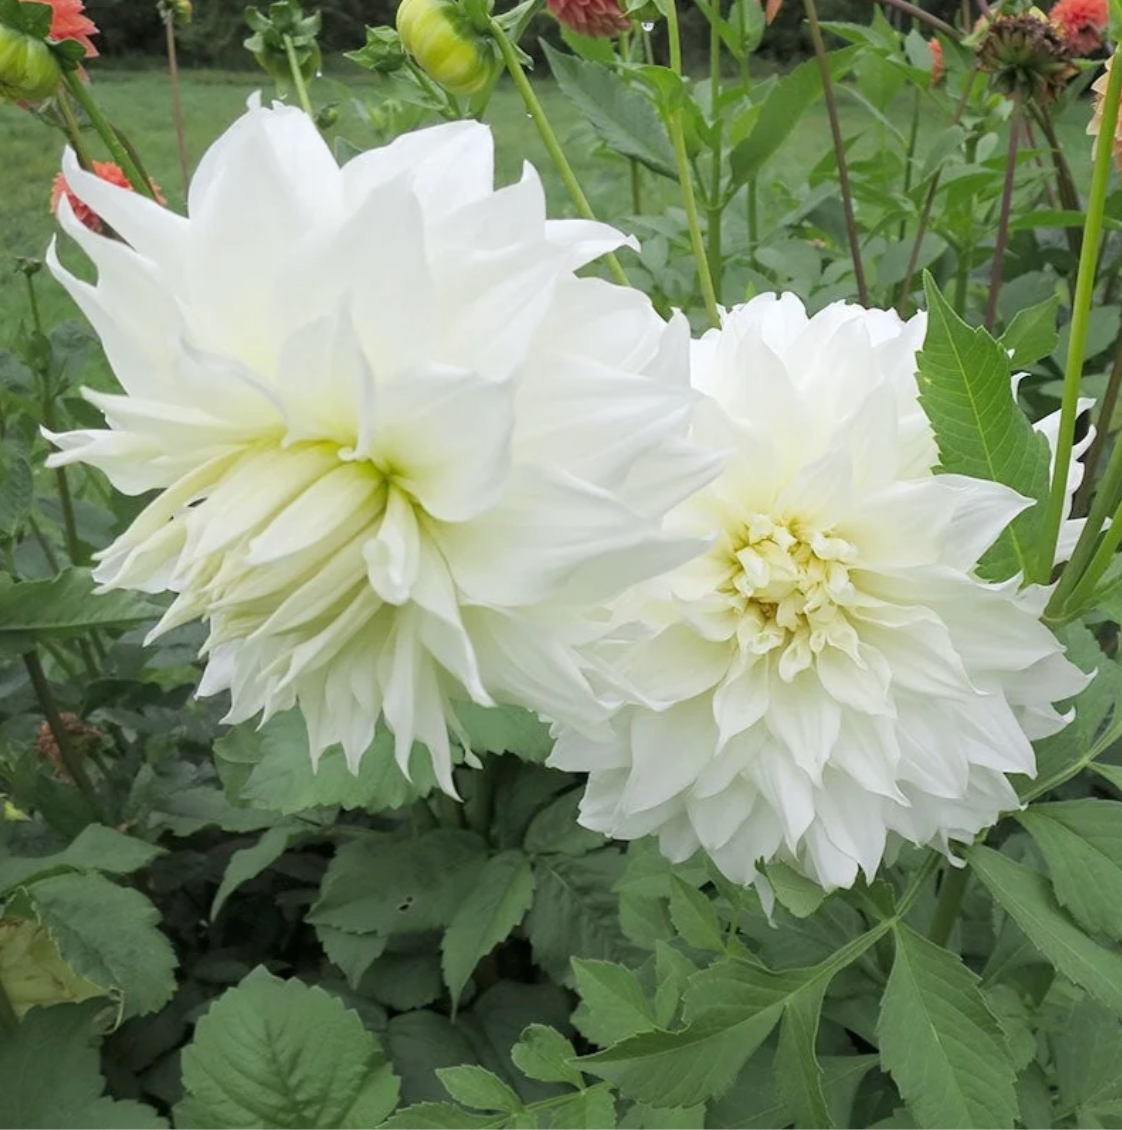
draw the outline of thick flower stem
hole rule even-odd
[[[184,119],[182,107],[173,12],[169,8],[164,17],[165,21],[173,121],[175,130],[184,197],[186,197],[189,188],[190,172],[185,136]]]
[[[960,912],[970,873],[966,867],[955,867],[948,865],[944,875],[929,933],[929,939],[935,944],[942,947],[947,945]]]
[[[888,4],[941,32],[957,42],[961,34],[951,25],[920,7],[905,0],[883,0]]]
[[[23,660],[36,697],[57,747],[63,766],[71,779],[88,800],[94,812],[100,815],[100,801],[78,753],[72,744],[70,735],[63,722],[48,681],[37,653],[33,650],[24,654]]]
[[[1084,477],[1073,501],[1073,516],[1087,514],[1092,495],[1095,491],[1095,472],[1108,438],[1122,382],[1122,339],[1120,339],[1109,378],[1101,403],[1095,427],[1095,435],[1084,459]],[[1113,491],[1105,496],[1109,507],[1114,495]],[[1099,517],[1098,529],[1106,515],[1106,510]],[[1107,486],[1105,479],[1099,494],[1103,495]],[[1122,483],[1114,483],[1115,492]]]
[[[111,124],[101,111],[86,86],[74,71],[65,71],[64,81],[68,90],[85,112],[115,161],[136,191],[154,200],[156,195],[151,183],[145,178],[120,140]]]
[[[859,235],[856,222],[844,142],[841,130],[830,67],[814,0],[804,0],[804,5],[820,73],[836,159],[847,233],[856,281],[859,302],[864,306],[868,306],[869,298],[861,255]]]
[[[595,215],[572,168],[518,57],[517,52],[503,28],[492,19],[489,30],[500,50],[504,63],[551,158],[579,214],[585,219],[596,220]],[[608,253],[604,259],[614,279],[621,285],[631,285],[616,255]]]
[[[307,90],[295,52],[295,47],[291,37],[285,33],[283,38],[286,54],[293,82],[301,107],[308,116],[314,120],[315,115],[311,105]]]
[[[1013,112],[1009,122],[1009,138],[998,226],[995,242],[989,290],[985,316],[985,328],[991,333],[996,323],[998,301],[1002,281],[1004,257],[1008,241],[1010,215],[1015,182],[1016,161],[1022,121],[1023,107],[1022,98],[1019,93],[1014,96]]]
[[[1066,500],[1068,474],[1071,462],[1080,385],[1103,226],[1106,199],[1110,178],[1113,144],[1119,113],[1119,101],[1122,96],[1122,51],[1116,51],[1103,104],[1103,116],[1095,150],[1094,163],[1072,313],[1071,328],[1051,489],[1044,521],[1036,575],[1030,579],[1045,583],[1050,579]]]
[[[64,121],[66,125],[66,131],[72,147],[81,167],[89,172],[93,172],[93,160],[81,135],[81,128],[74,113],[69,94],[65,89],[60,88],[57,95],[57,102]]]
[[[707,252],[702,232],[685,138],[682,107],[678,103],[668,111],[667,124],[675,155],[679,183],[691,241],[691,247],[696,263],[702,296],[710,323],[715,327],[720,325],[720,315]],[[666,13],[671,71],[680,77],[682,73],[682,57],[679,24],[675,0],[667,0]]]

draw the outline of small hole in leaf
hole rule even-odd
[[[404,913],[411,909],[414,900],[411,894],[400,902],[397,908],[399,912]]]

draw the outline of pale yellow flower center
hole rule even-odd
[[[780,676],[789,680],[812,664],[815,656],[831,645],[856,658],[857,636],[843,609],[855,592],[849,570],[858,557],[856,547],[845,539],[792,520],[778,521],[765,514],[750,514],[740,530],[732,531],[724,549],[728,556],[727,579],[721,590],[739,614],[737,639],[740,646],[759,655],[777,651]]]

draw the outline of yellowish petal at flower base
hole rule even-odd
[[[736,883],[761,882],[760,863],[780,859],[829,890],[873,877],[892,844],[902,841],[950,850],[1019,805],[1008,775],[1036,772],[1031,740],[1056,733],[1068,720],[1049,705],[1078,693],[1088,682],[1040,620],[1048,590],[980,581],[973,566],[1027,501],[1001,484],[935,472],[937,447],[918,399],[915,356],[924,338],[924,315],[902,323],[894,313],[834,303],[809,319],[797,297],[763,295],[732,311],[693,347],[694,385],[709,397],[692,430],[697,441],[731,453],[725,472],[671,515],[671,530],[712,540],[708,553],[629,595],[616,609],[620,638],[600,644],[631,691],[605,739],[563,730],[549,763],[591,775],[581,808],[581,823],[620,839],[658,834],[663,852],[677,862],[702,849]],[[1080,481],[1077,463],[1068,482],[1068,499]],[[1040,428],[1054,442],[1055,419]]]
[[[599,669],[577,649],[603,629],[600,601],[691,556],[697,544],[662,532],[664,514],[716,471],[720,458],[689,443],[688,327],[681,316],[664,323],[644,295],[574,271],[627,240],[604,224],[547,220],[541,183],[528,166],[520,183],[494,190],[492,134],[477,122],[459,122],[408,134],[339,166],[309,118],[292,108],[252,109],[204,156],[190,187],[188,219],[64,163],[68,184],[121,238],[107,239],[78,223],[64,196],[59,221],[99,269],[96,287],[69,273],[51,250],[49,264],[96,328],[123,392],[85,394],[106,416],[106,427],[56,435],[53,465],[81,461],[100,468],[126,494],[158,493],[120,538],[100,555],[95,575],[105,587],[177,594],[154,636],[195,618],[210,625],[201,694],[230,693],[230,722],[300,706],[315,756],[338,742],[356,766],[382,723],[395,733],[397,762],[406,770],[415,740],[429,747],[439,781],[451,793],[456,701],[511,702],[594,733],[604,720]]]
[[[56,944],[45,927],[33,920],[13,917],[0,918],[0,984],[18,1018],[34,1007],[48,1007],[59,1003],[76,1002],[107,995],[103,988],[74,972],[63,959]]]

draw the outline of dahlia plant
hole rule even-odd
[[[348,105],[325,101],[321,15],[284,0],[245,16],[263,90],[189,168],[173,33],[192,5],[154,5],[167,36],[182,187],[102,109],[91,20],[77,1],[0,0],[0,123],[58,140],[59,172],[41,193],[59,228],[40,258],[15,263],[24,318],[0,366],[0,1125],[285,1127],[1114,1126],[1122,1092],[1122,675],[1118,657],[1122,493],[1119,196],[1110,183],[1122,135],[1116,13],[1090,0],[963,6],[952,22],[904,0],[871,5],[866,23],[826,21],[804,0],[807,57],[779,74],[758,74],[780,3],[700,0],[690,17],[671,0],[406,0],[347,57],[370,73]],[[504,178],[503,100],[537,133],[537,161]],[[802,179],[777,165],[785,149],[812,134],[819,154]],[[66,300],[85,320],[50,326],[43,313]],[[708,63],[689,57],[688,31],[701,23]],[[561,98],[578,112],[568,132],[555,124]]]

